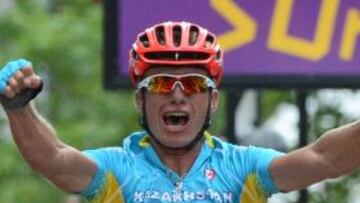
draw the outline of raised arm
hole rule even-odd
[[[290,153],[273,161],[270,167],[270,171],[279,190],[284,191],[298,190],[325,179],[338,177],[349,173],[357,169],[360,165],[360,121],[358,121],[353,123],[331,130],[322,135],[321,138],[314,143],[308,146]]]
[[[96,165],[90,160],[83,155],[77,149],[65,144],[58,139],[54,130],[49,123],[38,114],[34,106],[28,104],[28,101],[19,105],[19,101],[14,105],[14,101],[24,95],[24,91],[34,90],[40,87],[41,83],[41,79],[33,71],[30,63],[21,63],[14,61],[12,69],[9,73],[9,63],[0,73],[2,75],[1,80],[6,80],[1,99],[6,112],[14,139],[23,157],[33,169],[48,179],[60,188],[68,192],[78,192],[84,190],[96,171]],[[16,67],[14,70],[14,66],[27,66],[25,67]],[[8,80],[5,76],[10,76]],[[3,74],[7,72],[10,74]]]

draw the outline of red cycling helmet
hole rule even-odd
[[[133,45],[130,51],[130,59],[129,63],[130,67],[130,76],[133,83],[135,85],[141,80],[148,69],[155,65],[169,65],[175,68],[182,65],[194,65],[205,68],[209,74],[215,81],[217,85],[219,85],[223,72],[223,52],[222,52],[214,34],[196,24],[185,22],[167,22],[155,25],[147,29],[143,32],[139,34],[136,41]]]

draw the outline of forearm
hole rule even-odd
[[[350,124],[329,131],[324,134],[313,146],[313,150],[321,156],[325,164],[330,166],[329,167],[330,176],[335,177],[348,173],[356,169],[360,166],[360,127],[360,121],[357,121]]]
[[[273,162],[270,168],[271,173],[275,181],[278,188],[283,191],[289,191],[301,189],[319,181],[330,178],[334,178],[351,172],[360,166],[360,122],[355,122],[351,124],[331,130],[322,135],[320,139],[308,146],[292,152],[287,155],[281,157]]]
[[[6,110],[13,137],[21,153],[31,167],[40,172],[42,172],[44,168],[48,168],[47,165],[51,164],[58,153],[65,145],[60,142],[55,136],[55,132],[51,126],[38,114],[35,108],[30,105],[26,106],[27,107],[16,109],[10,110]]]
[[[66,191],[71,192],[78,192],[84,189],[90,181],[93,175],[96,171],[96,165],[90,160],[83,155],[76,149],[64,144],[56,137],[55,132],[49,123],[46,122],[36,111],[32,106],[29,105],[23,108],[6,111],[10,124],[12,133],[19,150],[25,159],[33,169],[50,180],[56,185]]]

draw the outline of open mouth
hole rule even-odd
[[[188,123],[189,119],[189,114],[185,112],[169,112],[164,115],[163,118],[165,125],[169,126],[180,127],[184,126]]]

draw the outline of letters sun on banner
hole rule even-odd
[[[224,87],[236,85],[251,86],[293,87],[298,86],[321,87],[360,87],[360,0],[269,0],[265,1],[257,0],[250,1],[242,0],[147,0],[122,0],[120,1],[110,1],[105,5],[107,9],[106,50],[106,75],[109,88],[125,87],[129,86],[128,71],[128,52],[137,34],[145,28],[157,23],[168,21],[190,21],[207,28],[217,34],[220,44],[225,52]]]

